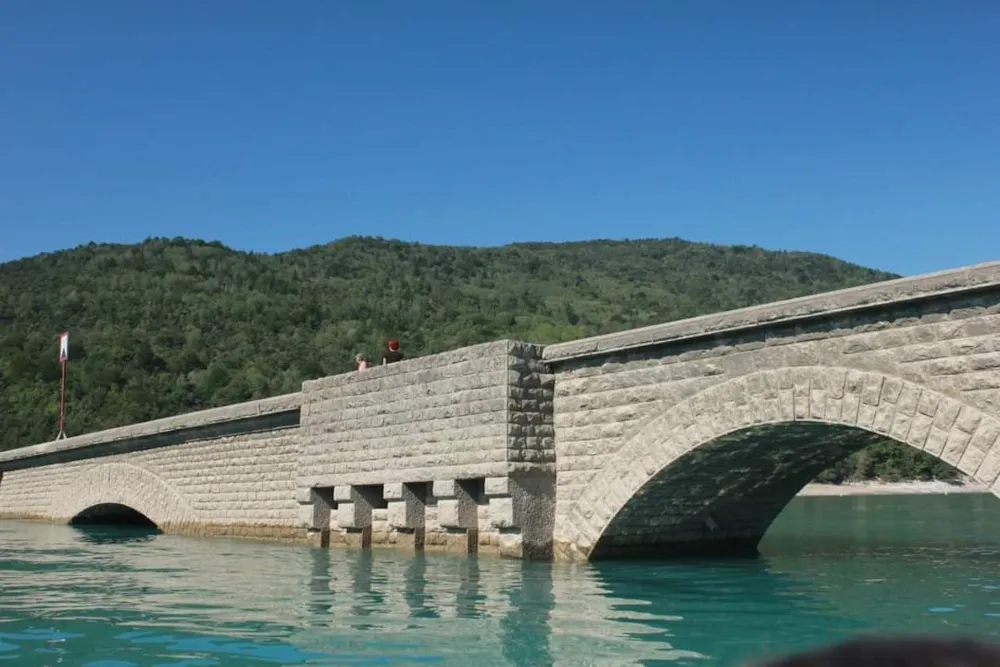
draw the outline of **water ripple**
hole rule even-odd
[[[874,629],[915,632],[962,631],[996,637],[1000,631],[1000,583],[996,575],[1000,533],[978,530],[957,536],[954,526],[978,510],[949,501],[937,510],[888,498],[867,501],[863,512],[839,499],[823,499],[827,533],[818,531],[809,502],[791,506],[765,543],[765,557],[751,561],[706,561],[580,565],[523,563],[509,560],[447,556],[408,557],[390,552],[333,551],[246,542],[130,534],[18,523],[0,523],[0,663],[49,665],[59,661],[91,667],[121,667],[272,664],[291,665],[698,665],[729,664]],[[903,535],[891,527],[907,512],[923,517],[924,532],[912,534],[915,518],[901,523],[911,532]],[[991,521],[975,521],[976,526],[1000,526],[1000,502]],[[947,526],[947,540],[934,533],[936,526]],[[882,543],[866,536],[882,534]]]

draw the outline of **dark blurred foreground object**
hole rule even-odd
[[[821,649],[809,651],[759,663],[757,667],[1000,667],[1000,645],[986,643],[972,638],[926,638],[870,637],[851,640]]]

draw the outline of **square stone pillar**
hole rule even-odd
[[[335,486],[334,491],[334,499],[337,504],[337,519],[340,527],[350,529],[362,529],[371,525],[372,517],[372,507],[354,486]]]
[[[338,542],[342,542],[344,546],[364,548],[370,548],[372,532],[372,513],[374,505],[381,499],[373,499],[367,489],[349,485],[334,486],[333,498],[337,506],[337,521],[340,531]]]
[[[473,553],[478,551],[478,521],[477,502],[474,494],[475,484],[474,480],[434,480],[433,485],[433,494],[437,501],[438,523],[445,532],[443,545],[447,551],[462,551]]]
[[[396,533],[394,543],[400,548],[411,548],[415,551],[421,551],[424,547],[426,524],[426,485],[422,483],[394,483],[383,485],[383,497],[387,502],[387,521],[391,530]]]
[[[387,502],[387,519],[391,527],[395,529],[423,529],[425,525],[425,496],[422,492],[423,485],[403,483],[385,484],[383,490],[383,497]]]
[[[473,530],[478,529],[476,501],[469,489],[469,484],[463,480],[435,480],[433,487],[433,492],[438,501],[438,521],[443,528]]]
[[[323,547],[329,546],[330,540],[330,525],[334,503],[333,488],[306,488],[297,490],[296,499],[299,505],[299,523],[307,532],[307,541]]]

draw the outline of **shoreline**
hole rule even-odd
[[[985,485],[972,481],[947,482],[946,481],[927,481],[883,482],[875,481],[853,482],[838,484],[809,483],[798,493],[797,497],[897,495],[937,495],[960,494],[986,494],[991,492]]]

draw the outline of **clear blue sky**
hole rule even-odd
[[[221,241],[233,247],[269,252],[316,244],[357,233],[441,244],[497,245],[515,241],[666,237],[824,252],[866,265],[912,275],[1000,257],[1000,7],[996,0],[847,0],[838,2],[659,0],[614,3],[519,0],[500,2],[174,0],[156,3],[127,0],[5,0],[0,3],[0,261],[95,241],[134,242],[149,236],[187,236]]]

